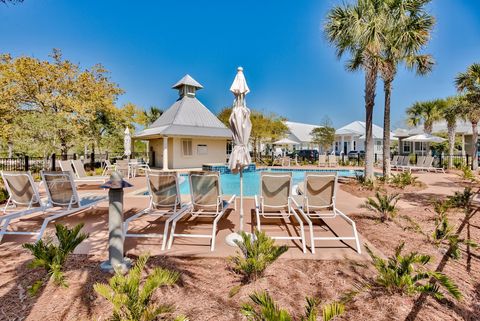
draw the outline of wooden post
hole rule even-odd
[[[52,153],[51,158],[51,171],[56,171],[56,154],[54,153]]]

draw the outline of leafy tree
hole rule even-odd
[[[165,304],[157,304],[152,298],[154,291],[163,286],[173,285],[180,279],[180,273],[156,267],[152,273],[148,275],[142,284],[142,274],[149,257],[147,254],[139,257],[134,267],[131,268],[125,276],[120,271],[116,271],[115,275],[110,279],[108,284],[96,283],[93,288],[97,293],[109,301],[113,306],[113,314],[110,320],[127,321],[133,320],[144,321],[157,320],[157,317],[170,313],[174,310],[172,306]],[[179,317],[175,320],[182,320],[187,321],[185,317]]]
[[[242,305],[241,311],[243,315],[245,315],[249,321],[290,321],[294,320],[287,310],[281,309],[275,302],[268,292],[265,291],[261,292],[255,292],[249,296],[253,304],[246,303]],[[304,313],[301,317],[299,321],[316,321],[318,318],[318,301],[314,298],[307,297]],[[335,317],[344,313],[345,308],[343,304],[338,302],[324,305],[322,308],[323,321],[330,321]]]
[[[408,123],[413,126],[417,126],[423,122],[424,132],[431,135],[433,128],[433,123],[442,119],[442,109],[444,106],[444,100],[438,99],[434,100],[414,103],[411,107],[407,109]]]
[[[319,149],[327,150],[331,147],[335,140],[335,128],[333,128],[332,124],[329,118],[325,118],[320,126],[321,127],[314,128],[311,133],[312,139],[312,143],[319,145]]]
[[[81,141],[91,142],[93,151],[95,145],[99,145],[103,137],[118,130],[119,122],[123,128],[122,133],[126,125],[130,125],[134,119],[125,117],[125,113],[115,107],[116,98],[124,92],[114,83],[110,81],[107,70],[99,64],[83,71],[80,66],[64,59],[59,50],[54,49],[50,60],[44,61],[30,57],[23,57],[13,58],[9,55],[1,55],[0,60],[0,114],[9,116],[2,121],[8,124],[4,139],[9,140],[14,136],[17,144],[36,136],[36,145],[44,149],[43,154],[50,153],[51,149],[58,150],[65,156],[71,147]]]
[[[423,255],[416,252],[412,252],[406,255],[402,255],[404,243],[395,248],[395,253],[386,260],[375,255],[367,245],[366,247],[367,251],[372,259],[373,265],[378,272],[373,285],[384,289],[390,293],[401,293],[410,294],[423,293],[431,295],[437,299],[443,299],[444,295],[440,290],[440,285],[457,300],[461,299],[462,295],[456,284],[443,273],[428,270],[425,266],[431,261],[430,255]],[[433,278],[434,282],[428,282],[428,280]]]
[[[288,246],[276,246],[274,240],[269,237],[263,232],[255,231],[254,236],[252,236],[242,231],[240,234],[242,238],[242,241],[235,241],[241,252],[229,259],[233,264],[233,269],[238,272],[243,274],[246,282],[253,280],[255,280],[262,275],[266,268],[275,261],[288,250]]]
[[[366,153],[365,158],[365,176],[369,179],[373,178],[373,138],[372,125],[376,91],[376,85],[379,69],[380,58],[384,47],[383,40],[386,36],[388,24],[388,17],[385,13],[388,9],[387,1],[377,0],[357,0],[356,4],[345,4],[335,7],[329,11],[324,29],[329,42],[335,46],[339,58],[347,53],[351,56],[347,63],[347,69],[350,71],[361,69],[365,71],[365,110],[366,116],[365,149]]]
[[[154,123],[163,113],[163,110],[157,107],[153,106],[152,106],[147,110],[143,110],[142,114],[141,114],[139,123],[147,127]]]
[[[252,123],[252,129],[250,139],[250,143],[252,144],[254,157],[257,158],[259,148],[261,143],[274,141],[286,135],[288,128],[284,123],[285,119],[274,114],[266,114],[260,111],[252,110],[250,118]],[[231,107],[226,107],[219,112],[217,116],[228,128],[229,126],[229,119],[231,112]]]
[[[384,47],[382,51],[379,66],[380,75],[384,84],[384,94],[385,98],[384,107],[383,150],[383,176],[387,178],[391,175],[390,160],[390,104],[392,88],[392,84],[397,73],[397,68],[400,63],[405,63],[407,68],[415,70],[419,75],[423,75],[431,71],[434,61],[430,55],[420,54],[421,49],[429,42],[430,34],[434,25],[434,18],[426,12],[425,7],[431,0],[400,0],[398,1],[385,2],[389,4],[385,9],[388,23],[383,42]]]
[[[463,113],[472,125],[472,145],[471,149],[472,161],[472,166],[473,170],[478,170],[478,148],[477,144],[478,138],[478,129],[477,127],[480,120],[480,63],[474,63],[464,72],[458,74],[455,80],[456,87],[459,92],[464,94],[464,98],[462,101],[462,107]]]

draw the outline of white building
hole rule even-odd
[[[318,145],[312,143],[313,138],[311,134],[312,130],[321,126],[296,122],[286,121],[285,123],[289,130],[288,134],[287,139],[297,142],[299,142],[292,147],[296,150],[309,149],[318,149]]]
[[[334,150],[339,153],[343,153],[346,154],[350,151],[365,151],[365,131],[366,127],[365,122],[361,121],[354,121],[340,128],[335,131],[335,137]],[[374,147],[374,153],[379,154],[383,154],[383,128],[374,124],[373,123],[372,129],[373,133]],[[392,132],[390,136],[392,140],[396,139]]]
[[[154,167],[166,169],[200,168],[205,164],[220,163],[225,164],[227,156],[227,142],[232,138],[232,133],[215,115],[196,98],[196,91],[204,87],[187,74],[171,88],[179,90],[179,99],[168,109],[149,127],[135,134],[134,139],[145,140],[149,142],[150,160]]]

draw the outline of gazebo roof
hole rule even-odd
[[[202,89],[204,87],[189,75],[187,73],[186,75],[171,87],[174,89],[178,89],[182,87],[183,86],[190,86],[194,87],[198,89]]]

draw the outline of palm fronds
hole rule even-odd
[[[136,263],[125,276],[120,271],[116,271],[115,275],[109,280],[108,284],[97,283],[93,286],[96,292],[110,302],[113,306],[113,314],[111,319],[124,321],[131,320],[139,320],[143,321],[156,320],[158,316],[173,312],[173,307],[167,304],[158,304],[152,301],[152,294],[160,287],[174,284],[178,281],[180,274],[176,272],[157,267],[142,282],[142,274],[149,256],[144,254],[138,258]],[[182,315],[178,320],[186,320]]]
[[[385,194],[381,194],[377,191],[375,195],[376,199],[368,197],[363,206],[364,207],[381,215],[381,221],[384,222],[394,217],[397,211],[396,206],[398,199],[399,194],[390,194],[392,195]]]
[[[235,271],[244,275],[246,281],[256,280],[259,277],[261,277],[266,268],[288,250],[288,247],[284,245],[280,246],[276,246],[274,240],[269,237],[263,232],[255,231],[253,236],[245,232],[241,232],[242,241],[235,242],[241,251],[228,259],[233,263],[233,268]]]

